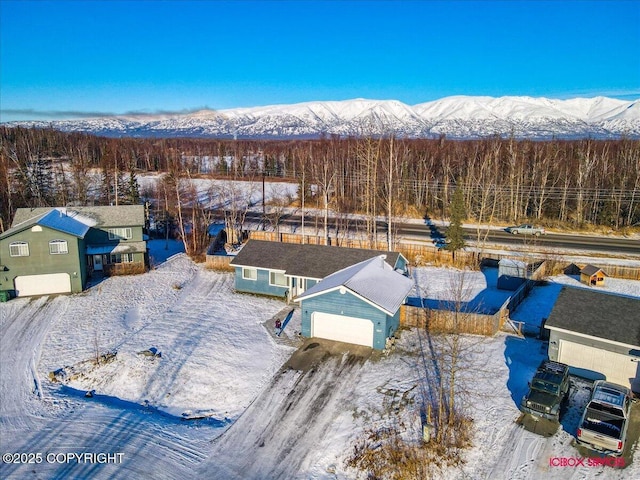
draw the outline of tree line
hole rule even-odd
[[[299,200],[305,199],[307,205],[349,213],[362,213],[367,219],[367,234],[377,235],[375,217],[400,218],[404,216],[446,217],[455,190],[462,190],[466,216],[481,223],[533,221],[546,225],[569,225],[575,228],[591,225],[603,225],[618,229],[639,224],[640,220],[640,139],[603,140],[592,139],[536,141],[494,137],[479,140],[411,139],[388,137],[339,138],[333,137],[310,140],[226,140],[194,138],[106,138],[83,133],[66,133],[51,129],[35,129],[1,126],[0,134],[0,228],[7,229],[16,208],[78,204],[138,203],[139,199],[136,176],[144,172],[167,172],[173,179],[201,177],[255,180],[264,176],[288,179],[299,184]],[[87,182],[90,174],[99,175],[98,187]]]

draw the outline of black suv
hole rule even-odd
[[[561,407],[568,394],[570,385],[569,378],[569,367],[564,364],[548,360],[544,360],[539,366],[532,380],[529,384],[529,391],[523,398],[520,406],[520,410],[525,413],[555,421],[559,421]]]

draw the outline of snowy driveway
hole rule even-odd
[[[362,367],[371,353],[371,349],[317,339],[309,339],[274,378],[273,382],[261,394],[231,428],[216,441],[210,457],[212,461],[201,468],[203,478],[232,479],[282,479],[305,478],[310,466],[318,457],[317,443],[324,438],[346,403],[345,398],[351,394],[351,389],[358,381]]]

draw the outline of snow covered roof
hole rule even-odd
[[[72,217],[90,226],[97,226],[98,228],[107,227],[139,226],[144,225],[144,205],[118,205],[120,206],[66,207],[57,207],[54,209],[65,213],[68,217]],[[38,208],[20,208],[16,210],[13,222],[13,226],[17,225],[49,212],[55,208],[51,207],[40,207]]]
[[[249,240],[231,262],[232,266],[248,267],[282,271],[291,276],[321,279],[340,270],[366,260],[380,255],[381,251],[363,249],[317,245],[285,243],[255,240]],[[400,255],[398,252],[385,252],[387,264],[395,267]]]
[[[345,288],[373,304],[390,315],[394,315],[402,304],[413,287],[413,281],[397,272],[385,261],[385,255],[379,255],[331,274],[296,298],[297,302],[341,288]]]
[[[499,261],[499,266],[504,267],[509,267],[522,269],[526,269],[527,267],[527,263],[523,261],[519,260],[511,259],[504,258]]]
[[[89,255],[97,254],[126,253],[142,253],[146,252],[146,242],[132,242],[109,245],[88,245],[86,248],[86,254]]]
[[[32,217],[25,221],[18,223],[14,220],[13,227],[1,234],[0,239],[9,236],[37,225],[42,226],[81,238],[85,236],[91,226],[90,219],[75,218],[74,216],[67,215],[65,211],[58,209],[52,209],[48,208],[38,215]],[[20,210],[30,210],[28,209],[17,209]]]

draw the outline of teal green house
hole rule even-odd
[[[387,339],[399,328],[399,310],[413,286],[413,282],[408,276],[408,261],[399,253],[316,245],[302,245],[274,242],[250,240],[230,263],[235,269],[235,288],[240,292],[274,296],[300,303],[302,314],[302,335],[309,337],[323,338],[384,349]]]
[[[11,228],[0,234],[0,291],[11,291],[17,296],[25,296],[81,292],[85,287],[90,276],[116,273],[123,265],[138,266],[143,270],[148,263],[146,237],[143,232],[145,222],[143,205],[120,206],[17,209]]]

